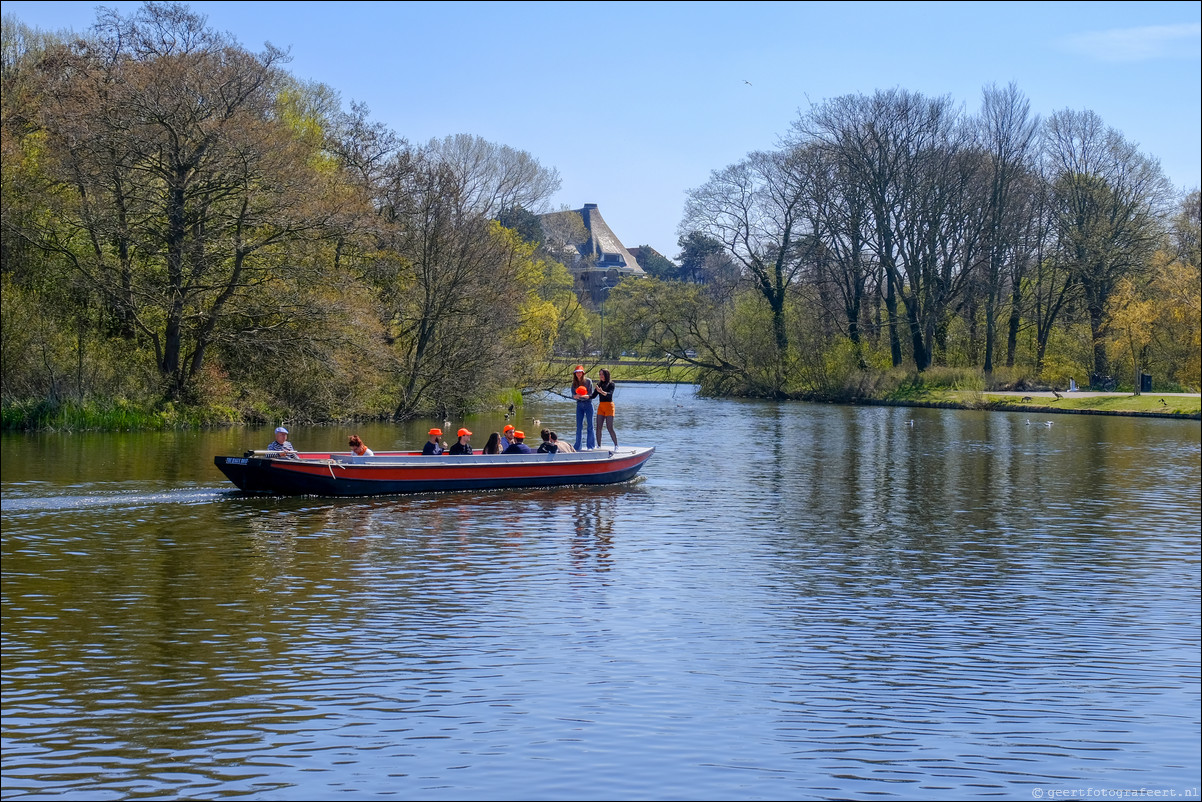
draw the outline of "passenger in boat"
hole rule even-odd
[[[576,435],[574,447],[578,452],[581,448],[582,442],[582,427],[587,433],[587,448],[592,449],[595,445],[593,426],[593,412],[592,399],[594,395],[594,389],[593,382],[586,377],[583,365],[577,365],[574,371],[571,387],[571,392],[577,403],[576,410]]]
[[[607,428],[616,450],[618,442],[614,428],[614,405],[613,400],[616,384],[612,381],[609,369],[602,368],[599,372],[599,378],[595,390],[595,396],[599,399],[597,409],[596,443],[599,448],[601,443],[603,427]]]
[[[440,455],[446,451],[446,446],[441,440],[442,434],[442,430],[438,428],[431,428],[429,431],[429,439],[423,447],[423,455]]]
[[[350,462],[355,462],[360,460],[358,458],[374,456],[374,452],[366,446],[358,435],[351,435],[348,439],[348,444],[351,455]]]
[[[299,458],[293,446],[288,439],[289,433],[286,428],[280,426],[275,429],[274,437],[274,441],[268,445],[267,451],[272,452],[276,452],[269,455],[273,457],[290,458],[296,459]]]
[[[451,446],[447,453],[454,455],[473,455],[473,450],[470,444],[470,437],[472,433],[467,428],[460,428],[457,433],[457,442]]]
[[[551,434],[549,429],[543,428],[540,433],[542,442],[537,449],[537,453],[557,453],[559,449],[558,445],[551,442],[550,438]]]
[[[493,431],[490,435],[481,453],[486,455],[501,454],[501,437],[499,433]]]
[[[501,435],[500,447],[502,454],[511,445],[515,442],[514,436],[515,428],[513,425],[506,424],[503,428]]]
[[[557,447],[557,453],[574,453],[575,451],[574,447],[565,441],[559,440],[557,433],[554,431],[550,431],[549,436],[549,441]]]
[[[504,450],[503,454],[527,454],[534,453],[533,449],[524,444],[524,432],[520,431],[513,431],[514,442]]]

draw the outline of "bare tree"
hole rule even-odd
[[[680,234],[695,232],[720,242],[754,285],[770,308],[776,353],[776,391],[783,386],[789,342],[785,322],[786,299],[791,286],[806,264],[807,250],[815,243],[804,226],[808,219],[805,204],[810,195],[811,173],[804,163],[805,153],[796,149],[786,149],[781,151],[752,153],[743,161],[712,174],[707,183],[688,193]]]
[[[545,210],[547,202],[560,188],[561,182],[558,172],[552,168],[545,168],[528,152],[492,143],[473,135],[460,134],[430,141],[426,148],[430,159],[446,164],[457,183],[455,194],[463,212],[469,211],[494,220],[503,210],[519,207],[536,214]]]
[[[1044,157],[1047,161],[1058,244],[1058,258],[1070,269],[1083,294],[1091,328],[1094,374],[1108,374],[1106,347],[1108,303],[1120,280],[1144,269],[1163,232],[1167,204],[1173,193],[1157,161],[1142,154],[1116,130],[1106,127],[1099,116],[1090,111],[1064,110],[1051,115],[1044,129]]]

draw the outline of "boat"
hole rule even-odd
[[[215,464],[242,492],[260,494],[334,496],[368,496],[441,491],[547,487],[569,485],[613,484],[632,480],[654,452],[654,447],[625,447],[550,454],[544,453],[496,455],[449,455],[425,456],[418,452],[378,452],[372,457],[354,457],[349,453],[293,452],[294,456],[282,456],[280,451],[248,451],[242,457],[216,456]]]

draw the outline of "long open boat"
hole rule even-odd
[[[610,484],[631,480],[654,452],[654,447],[626,447],[567,453],[543,454],[424,456],[416,452],[388,452],[369,457],[353,457],[348,453],[297,452],[294,458],[275,456],[279,452],[249,451],[241,457],[215,456],[215,465],[243,492],[289,495],[362,496],[436,491],[539,487],[581,484]]]

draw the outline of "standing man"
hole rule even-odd
[[[593,412],[592,399],[595,395],[593,382],[585,376],[583,365],[577,365],[574,371],[571,389],[572,394],[576,401],[576,435],[574,447],[576,451],[580,451],[582,442],[582,427],[587,433],[587,449],[592,450],[595,446],[595,437],[593,427]]]

